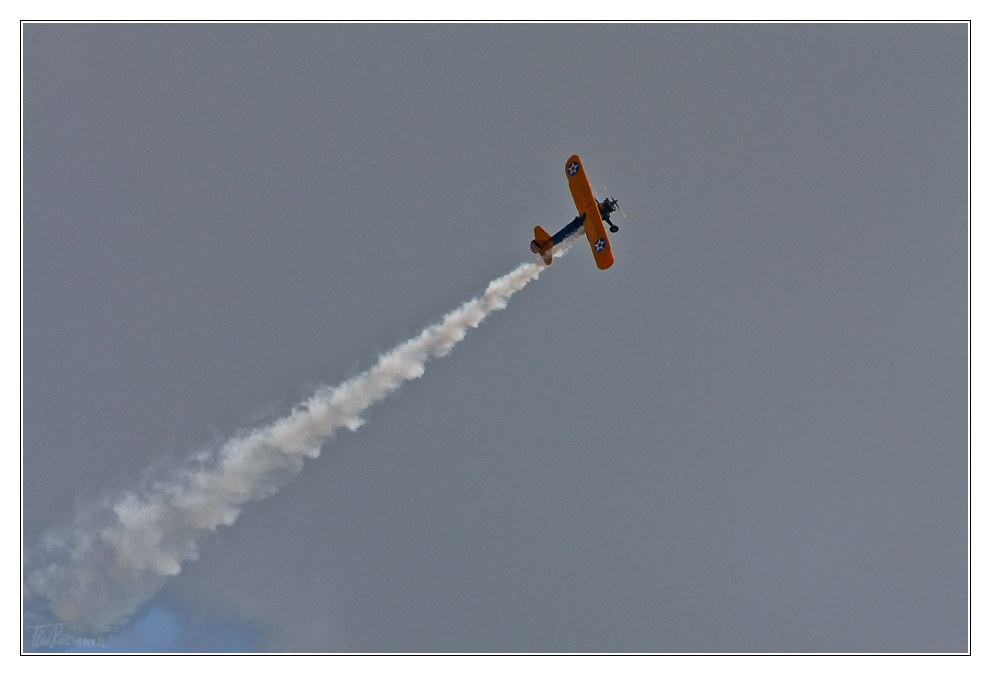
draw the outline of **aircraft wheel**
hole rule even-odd
[[[610,232],[613,233],[615,233],[619,231],[619,227],[617,226],[611,226],[610,228]]]

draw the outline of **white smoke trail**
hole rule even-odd
[[[43,606],[78,636],[104,635],[123,627],[131,616],[180,570],[183,563],[198,558],[197,539],[221,526],[232,525],[246,503],[270,496],[302,469],[304,457],[317,458],[322,444],[343,426],[353,431],[363,424],[362,412],[391,393],[405,381],[421,376],[427,359],[444,356],[490,313],[505,307],[509,297],[539,275],[545,265],[536,258],[491,282],[481,296],[469,301],[415,337],[382,355],[371,369],[337,386],[322,388],[280,421],[231,438],[215,452],[200,453],[167,477],[123,493],[79,514],[70,528],[45,532],[37,549],[27,555],[25,577],[26,606]],[[574,236],[554,249],[558,257],[578,240]]]

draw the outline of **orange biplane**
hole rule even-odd
[[[578,155],[573,155],[568,160],[565,167],[569,185],[579,216],[552,237],[540,225],[534,228],[534,238],[530,244],[531,252],[540,255],[547,265],[551,264],[553,257],[553,247],[576,233],[583,227],[598,268],[605,270],[613,264],[614,260],[604,223],[609,223],[611,233],[616,233],[619,228],[610,221],[609,215],[619,207],[617,201],[610,197],[601,202],[595,198],[581,160]]]

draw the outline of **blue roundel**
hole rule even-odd
[[[605,248],[606,244],[606,240],[604,238],[600,238],[594,243],[594,248],[596,252],[602,252]]]
[[[569,176],[573,176],[577,174],[580,168],[579,162],[575,161],[568,165],[567,172]]]

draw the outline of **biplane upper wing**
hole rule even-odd
[[[566,174],[568,178],[569,187],[579,214],[585,216],[584,224],[585,232],[598,268],[603,270],[608,268],[615,262],[604,224],[588,179],[585,173],[582,161],[578,155],[573,155],[566,162]]]

